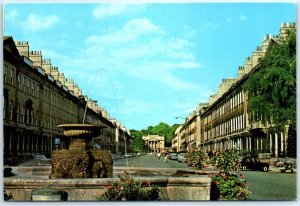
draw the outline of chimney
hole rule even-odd
[[[252,68],[252,57],[246,57],[244,65],[245,72],[246,74],[250,72]]]
[[[55,80],[59,80],[59,74],[60,76],[58,69],[58,67],[51,67],[50,73],[53,77]]]
[[[245,75],[245,71],[244,66],[239,66],[238,69],[238,77],[239,79],[243,77]]]
[[[73,80],[69,79],[70,80],[66,79],[65,84],[67,86],[69,90],[74,92],[74,85],[75,87]]]
[[[51,74],[51,63],[50,59],[43,59],[42,62],[42,67],[45,71],[47,74]]]
[[[25,57],[29,58],[29,45],[27,41],[15,41],[15,44],[19,53],[21,56],[25,56]]]
[[[31,51],[29,54],[29,59],[33,62],[33,66],[38,67],[42,67],[42,58],[41,51]]]
[[[284,22],[286,23],[282,23],[280,29],[280,37],[284,39],[286,39],[288,34],[288,30],[290,30],[296,27],[296,26],[295,22],[290,22],[292,23]]]
[[[64,73],[60,73],[62,74],[59,74],[58,79],[62,84],[63,85],[65,85],[65,78]]]

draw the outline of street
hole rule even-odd
[[[249,189],[252,193],[249,200],[297,200],[297,177],[296,173],[281,173],[270,168],[270,172],[254,171],[245,171],[241,172],[246,176],[246,179],[249,184]],[[182,168],[191,169],[191,167],[187,166],[186,163],[179,163],[174,160],[168,160],[165,164],[163,156],[158,163],[154,154],[150,155],[148,154],[137,156],[137,157],[128,158],[128,166],[138,167],[153,168]],[[126,159],[114,161],[114,166],[121,167],[127,166]]]
[[[128,158],[128,166],[136,167],[155,168],[191,168],[184,163],[178,163],[178,162],[174,160],[170,160],[168,159],[165,163],[164,161],[164,157],[161,157],[159,162],[158,160],[157,162],[157,158],[156,158],[154,153],[152,154],[145,154],[143,155],[130,158]],[[114,166],[118,166],[123,167],[127,166],[126,159],[122,159],[120,160],[114,160]]]
[[[254,171],[246,171],[242,173],[246,176],[246,179],[249,183],[249,189],[252,193],[250,197],[251,200],[297,200],[297,177],[296,173],[281,173],[269,171],[270,172]]]

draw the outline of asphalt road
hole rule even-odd
[[[191,168],[184,163],[178,163],[177,160],[166,160],[168,161],[164,162],[164,157],[161,157],[159,162],[155,156],[155,154],[149,155],[150,154],[145,154],[143,155],[130,158],[127,158],[128,162],[128,166],[135,167],[155,168],[189,168],[189,169]],[[114,166],[126,167],[127,165],[126,159],[123,159],[119,160],[114,160]]]
[[[297,200],[297,177],[296,173],[284,173],[274,172],[250,171],[246,171],[242,173],[244,173],[249,184],[249,189],[252,193],[250,197],[251,200],[285,200],[283,201],[292,200]]]

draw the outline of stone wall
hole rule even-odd
[[[92,178],[60,179],[50,179],[24,178],[9,177],[11,178],[4,178],[4,189],[8,194],[12,193],[15,201],[32,201],[32,191],[48,188],[60,191],[62,195],[62,200],[67,201],[94,201],[105,192],[106,188],[119,180],[119,178],[100,178],[98,179]],[[210,194],[211,180],[208,176],[200,176],[182,177],[136,177],[135,180],[140,180],[147,186],[149,182],[153,185],[157,185],[161,190],[161,198],[164,200],[210,200]]]

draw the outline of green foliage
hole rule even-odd
[[[132,145],[133,151],[138,152],[144,151],[145,147],[145,143],[143,139],[142,138],[142,132],[135,130],[130,130],[130,134],[133,136],[133,140]]]
[[[254,121],[261,120],[264,124],[268,122],[279,124],[291,124],[293,128],[295,128],[296,122],[296,34],[295,30],[288,31],[288,37],[277,42],[271,42],[271,43],[265,56],[260,63],[260,69],[250,76],[243,88],[249,91],[249,108],[253,115]]]
[[[236,149],[233,149],[229,150],[223,150],[217,151],[215,155],[210,159],[210,164],[211,164],[216,167],[217,171],[218,169],[220,173],[222,175],[229,175],[229,172],[232,171],[239,171],[240,167],[240,158],[241,158]]]
[[[251,193],[248,188],[248,184],[246,181],[245,176],[240,173],[239,175],[234,174],[226,175],[216,175],[212,177],[212,195],[211,199],[214,200],[247,200],[249,197]]]
[[[119,182],[107,187],[108,190],[98,199],[101,200],[109,200],[109,201],[113,200],[117,201],[124,200],[131,201],[142,200],[144,201],[149,200],[147,201],[154,200],[159,200],[160,192],[159,188],[156,186],[151,186],[149,181],[148,186],[143,186],[141,181],[135,181],[131,178],[130,178],[129,174],[125,173],[125,176],[119,176],[120,180],[120,182]]]

